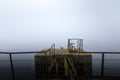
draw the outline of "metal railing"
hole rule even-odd
[[[55,44],[53,44],[50,49],[49,51],[50,51],[51,56],[54,55],[55,55]],[[48,54],[49,54],[49,53],[48,52]]]
[[[12,80],[15,80],[14,67],[13,63],[12,54],[27,54],[40,53],[42,53],[40,54],[44,53],[46,57],[47,53],[49,55],[54,55],[55,53],[55,44],[54,44],[51,46],[52,47],[46,50],[39,51],[35,51],[21,52],[0,52],[0,54],[8,54],[10,59],[10,63],[12,74]],[[8,60],[7,59],[7,61],[8,61]]]
[[[0,54],[9,54],[11,67],[12,72],[12,76],[13,80],[15,80],[14,71],[13,62],[12,58],[12,54],[25,54],[38,53],[46,53],[46,55],[49,54],[50,55],[54,55],[55,53],[55,44],[53,44],[50,49],[49,49],[45,51],[37,51],[23,52],[0,52]],[[78,76],[80,77],[87,78],[85,77],[93,78],[104,77],[102,78],[107,77],[111,78],[109,77],[114,78],[119,77],[120,79],[120,76],[104,76],[105,60],[105,54],[120,54],[120,52],[80,52],[77,54],[76,55],[83,53],[88,54],[101,54],[102,55],[101,60],[101,76]]]
[[[78,55],[81,53],[90,54],[101,54],[101,60],[100,58],[101,62],[101,72],[100,76],[81,76],[79,77],[88,78],[86,77],[91,78],[120,78],[120,76],[104,76],[105,68],[105,54],[120,54],[120,52],[78,52],[79,54],[76,55]],[[112,60],[113,60],[113,59],[112,58]]]

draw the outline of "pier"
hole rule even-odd
[[[35,75],[36,79],[34,80],[87,80],[85,79],[92,80],[97,80],[95,79],[102,80],[100,79],[109,80],[119,80],[120,78],[120,76],[104,76],[104,72],[105,64],[104,58],[105,54],[120,54],[120,52],[88,52],[83,49],[83,40],[81,39],[68,39],[68,48],[62,48],[64,47],[58,48],[56,48],[54,43],[51,47],[47,49],[44,49],[40,51],[36,51],[22,52],[0,52],[0,54],[9,54],[11,67],[12,76],[12,80],[16,80],[14,70],[14,63],[12,58],[12,54],[28,54],[35,53]],[[100,76],[94,76],[92,71],[92,54],[101,54],[101,71]]]
[[[65,79],[69,80],[70,79],[75,80],[79,78],[79,76],[83,75],[86,76],[91,76],[92,74],[92,58],[91,54],[81,54],[69,53],[65,53],[63,49],[63,51],[61,50],[57,50],[55,53],[55,55],[45,55],[45,53],[41,55],[42,54],[36,54],[35,58],[36,74],[36,78],[37,78],[36,80],[46,79],[50,80],[48,79],[52,80],[50,79],[54,80],[52,79],[63,80],[67,80]],[[62,52],[64,53],[61,53]]]
[[[50,51],[46,50],[42,50],[44,51],[48,51],[47,53],[39,54],[39,53],[35,55],[35,60],[36,64],[35,62],[36,68],[36,77],[37,79],[35,80],[43,80],[45,79],[52,80],[50,79],[55,80],[53,79],[62,80],[67,80],[65,79],[69,80],[70,79],[75,80],[79,78],[79,76],[83,75],[86,76],[91,76],[92,74],[92,58],[91,54],[79,54],[80,52],[84,52],[83,49],[83,43],[82,39],[72,39],[68,39],[68,49],[63,49],[63,47],[60,48],[62,49],[55,49],[55,44],[52,45],[50,49]],[[76,45],[77,46],[73,46],[75,45],[72,40],[74,40],[75,43],[76,41]]]

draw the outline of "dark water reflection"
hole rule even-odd
[[[34,55],[36,54],[15,54],[17,55],[12,55],[13,63],[14,72],[15,74],[14,73],[15,79],[16,80],[35,80],[35,66]],[[9,55],[5,54],[7,55],[1,55],[0,58],[0,80],[12,80],[12,74],[11,67],[9,59]]]
[[[35,76],[36,75],[35,70],[35,60],[34,58],[35,54],[15,54],[17,55],[12,55],[13,60],[13,64],[15,76],[15,80],[34,80],[36,79]],[[104,76],[120,76],[120,55],[118,54],[111,55],[107,54],[106,56],[105,54],[105,61],[104,72]],[[9,59],[9,55],[5,54],[6,55],[0,54],[0,80],[12,80],[11,68]],[[92,72],[93,76],[100,76],[101,74],[101,54],[93,54],[92,57]]]
[[[105,54],[104,61],[104,76],[115,76],[119,77],[120,75],[120,54]],[[93,54],[92,59],[92,64],[93,76],[100,76],[101,72],[101,65],[102,67],[101,62],[101,54],[97,55],[99,54]]]

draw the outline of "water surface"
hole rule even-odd
[[[15,80],[35,80],[35,54],[14,54],[12,55],[13,63],[14,70],[15,76]],[[104,76],[120,76],[120,55],[118,54],[105,54],[104,72]],[[12,74],[9,56],[8,54],[0,54],[0,80],[12,80]],[[100,76],[101,74],[101,54],[92,54],[92,72],[93,76]]]

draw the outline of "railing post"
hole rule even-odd
[[[12,80],[15,80],[14,71],[12,59],[12,54],[10,52],[9,57],[10,55],[10,61],[12,74]]]
[[[45,57],[47,54],[47,52],[45,52]]]
[[[101,77],[105,76],[104,75],[104,53],[102,53],[102,57],[101,68]]]

